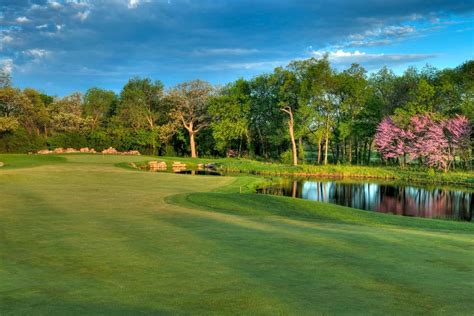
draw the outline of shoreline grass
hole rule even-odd
[[[54,315],[193,314],[290,314],[301,315],[328,314],[375,315],[386,314],[409,315],[420,314],[469,315],[474,308],[472,298],[474,247],[474,226],[469,223],[400,217],[361,211],[339,206],[288,198],[244,193],[264,178],[247,175],[236,177],[189,176],[164,173],[139,172],[117,167],[117,164],[145,161],[153,157],[68,155],[61,159],[47,159],[30,156],[10,158],[8,167],[0,168],[0,257],[2,261],[0,272],[0,314]]]

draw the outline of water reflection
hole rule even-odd
[[[355,208],[399,215],[433,218],[447,218],[471,221],[473,216],[474,202],[474,193],[457,190],[450,190],[439,188],[427,188],[404,185],[392,185],[376,183],[350,183],[334,181],[301,180],[293,181],[259,190],[260,193],[272,194],[296,197],[311,200],[332,203]]]

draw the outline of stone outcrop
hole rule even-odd
[[[79,151],[79,152],[84,153],[96,153],[96,150],[94,148],[90,148],[86,147],[85,148],[81,148]]]
[[[122,152],[123,155],[141,155],[139,151],[135,150],[129,150],[131,151]]]
[[[66,153],[78,153],[79,151],[73,148],[68,148],[63,152]]]
[[[156,161],[152,161],[148,162],[148,169],[151,171],[166,171],[167,169],[167,164],[163,161],[160,162]]]
[[[2,162],[0,162],[0,167],[3,167],[5,164]]]
[[[111,147],[107,148],[109,149],[104,149],[102,152],[102,154],[117,154],[119,153],[115,148]]]
[[[40,150],[36,153],[43,155],[46,154],[50,154],[54,152],[47,149],[42,149],[44,150]]]
[[[178,172],[186,170],[186,164],[179,162],[173,162],[172,168],[173,172]]]
[[[37,152],[37,154],[42,154],[40,155],[49,154],[61,154],[82,153],[90,153],[94,154],[98,152],[93,148],[91,148],[85,147],[78,150],[73,148],[69,148],[65,149],[60,147],[53,150],[44,149]],[[115,149],[116,148],[110,147],[108,149],[104,149],[101,154],[112,154],[133,155],[140,155],[140,152],[136,150],[132,150],[124,152],[120,152]]]

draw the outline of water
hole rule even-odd
[[[182,170],[174,173],[182,174],[195,175],[207,175],[220,176],[221,174],[221,173],[210,169],[196,170],[192,170],[188,169],[186,170]]]
[[[397,185],[381,183],[363,182],[344,182],[332,180],[306,179],[302,180],[286,181],[280,184],[258,190],[259,193],[279,195],[331,203],[365,210],[407,216],[452,219],[468,221],[472,221],[474,210],[474,193],[456,189],[432,188],[409,185]]]

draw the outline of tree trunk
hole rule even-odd
[[[190,142],[191,156],[192,158],[196,158],[197,156],[196,152],[195,143],[194,133],[193,131],[189,131]]]
[[[317,163],[320,164],[321,160],[321,147],[322,137],[318,137],[318,150]]]
[[[300,160],[304,163],[304,153],[303,140],[301,136],[299,138],[299,156]]]
[[[327,118],[326,123],[326,127],[325,144],[325,150],[324,165],[327,165],[328,161],[328,157],[329,141],[329,118]]]
[[[349,144],[348,159],[349,164],[352,164],[352,152],[353,144],[352,137],[349,137]]]
[[[291,116],[291,121],[290,119],[291,125],[289,122],[289,128],[290,136],[292,144],[292,151],[293,161],[293,165],[296,166],[298,165],[297,148],[295,139],[294,134],[293,123],[293,119]]]
[[[298,164],[298,155],[295,137],[294,134],[294,120],[292,110],[289,106],[286,107],[281,110],[285,112],[289,115],[289,119],[288,124],[290,137],[292,145],[293,166],[297,166]]]

